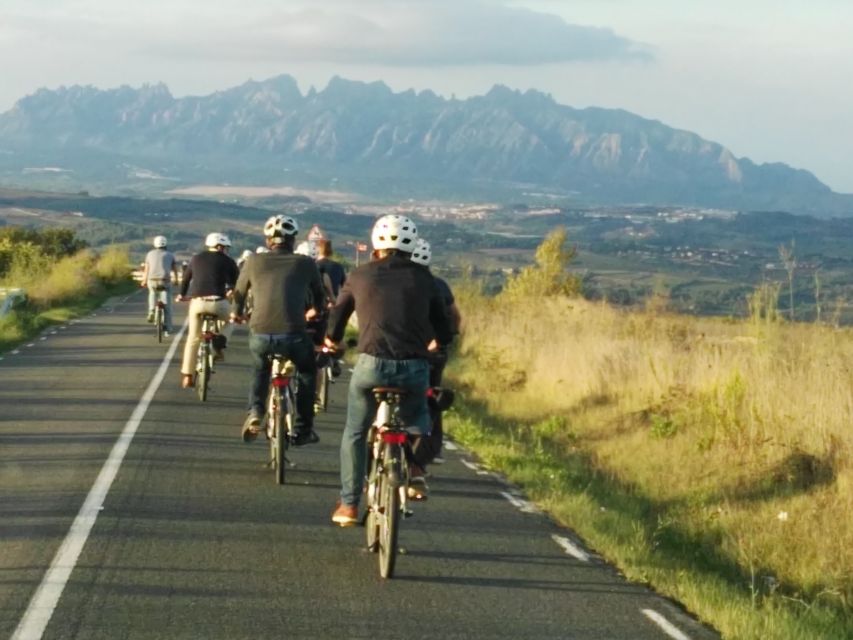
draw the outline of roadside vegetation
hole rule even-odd
[[[26,297],[0,319],[0,351],[5,350],[31,337],[50,324],[63,322],[96,307],[108,296],[133,287],[130,275],[132,267],[128,251],[121,247],[110,247],[98,252],[91,250],[71,230],[63,229],[32,230],[15,227],[0,228],[0,287],[24,289]]]
[[[728,638],[746,639],[853,638],[853,390],[849,369],[853,358],[853,331],[821,325],[785,323],[777,309],[780,286],[764,285],[748,298],[751,317],[739,320],[690,317],[668,313],[666,298],[651,297],[644,310],[630,312],[579,297],[580,284],[565,268],[574,255],[566,246],[565,231],[554,231],[537,250],[536,263],[512,278],[500,295],[488,297],[472,284],[456,292],[465,327],[450,375],[462,399],[446,420],[449,433],[519,485],[559,520],[583,536],[595,551],[617,564],[626,575],[676,599]]]

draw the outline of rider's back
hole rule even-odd
[[[322,291],[319,274],[313,260],[308,257],[283,251],[273,251],[269,253],[255,255],[248,259],[238,281],[237,290],[241,295],[245,294],[247,287],[251,287],[254,306],[249,324],[254,333],[277,334],[305,331],[306,290],[322,299]]]
[[[364,265],[352,271],[340,294],[330,320],[330,333],[335,340],[342,337],[346,320],[353,309],[358,316],[359,328],[358,351],[381,358],[401,360],[427,357],[427,344],[435,335],[441,343],[449,343],[452,337],[444,305],[431,274],[420,266],[398,255],[393,255]]]

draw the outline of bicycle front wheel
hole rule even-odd
[[[380,509],[379,547],[378,551],[380,576],[387,579],[393,577],[398,547],[398,536],[400,513],[400,502],[399,485],[401,480],[400,471],[402,452],[399,446],[388,444],[384,454],[386,465],[383,471],[379,497]]]
[[[155,320],[156,332],[158,343],[162,343],[163,339],[164,325],[164,313],[163,309],[158,306],[155,311]]]

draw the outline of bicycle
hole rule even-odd
[[[280,354],[271,354],[271,374],[266,416],[266,435],[270,445],[270,459],[269,466],[273,469],[276,483],[280,485],[284,484],[287,464],[286,452],[295,435],[296,405],[296,395],[298,387],[298,379],[296,375],[296,366],[291,360]]]
[[[204,313],[200,315],[202,320],[201,335],[197,355],[195,384],[199,398],[203,402],[207,400],[209,390],[210,378],[213,372],[214,358],[213,342],[218,333],[218,315]]]
[[[162,343],[166,330],[165,318],[166,304],[162,297],[164,295],[168,295],[168,287],[161,281],[153,281],[152,284],[155,292],[157,292],[157,299],[154,308],[154,316],[153,321],[155,328],[155,334],[159,343]]]
[[[371,457],[367,483],[367,509],[365,522],[367,547],[370,552],[378,553],[379,571],[382,578],[393,578],[398,546],[399,525],[401,515],[405,518],[413,515],[408,507],[409,463],[411,456],[410,434],[400,417],[400,401],[408,393],[404,389],[389,387],[376,387],[372,391],[378,403],[376,416],[368,434],[368,450]]]

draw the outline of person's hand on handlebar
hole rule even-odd
[[[439,350],[440,346],[436,340],[432,339],[428,345],[426,349],[430,352],[436,352]]]

